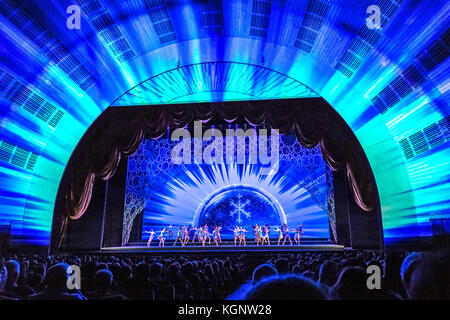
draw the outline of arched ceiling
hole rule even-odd
[[[430,217],[450,216],[449,115],[449,3],[445,1],[383,0],[372,1],[316,0],[97,0],[23,1],[0,0],[0,220],[12,221],[14,242],[28,244],[48,244],[55,198],[65,165],[81,137],[93,121],[110,105],[172,103],[177,102],[276,98],[319,95],[326,99],[352,128],[365,151],[373,170],[380,195],[385,239],[396,239],[430,235]],[[67,8],[74,3],[82,7],[81,28],[71,30],[66,26]],[[377,4],[381,10],[381,29],[368,29],[365,22],[367,6]]]
[[[195,64],[176,68],[155,76],[139,84],[128,91],[112,103],[112,106],[148,105],[164,103],[189,102],[226,101],[272,99],[320,97],[319,95],[300,82],[285,75],[260,66],[243,63],[215,61]]]

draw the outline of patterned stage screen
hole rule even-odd
[[[124,235],[128,229],[128,237],[134,217],[143,211],[142,241],[148,238],[146,231],[155,230],[157,236],[162,228],[172,225],[175,236],[179,226],[207,225],[211,227],[218,225],[222,226],[222,239],[229,239],[233,237],[232,229],[237,225],[244,226],[249,230],[247,236],[252,237],[252,225],[257,224],[262,225],[267,223],[272,226],[271,237],[277,237],[274,227],[286,223],[293,231],[303,222],[304,238],[321,238],[330,239],[330,224],[333,231],[334,223],[334,197],[332,173],[324,161],[319,146],[309,149],[302,146],[293,135],[274,135],[262,136],[257,129],[251,137],[241,138],[226,136],[227,131],[230,127],[215,126],[212,141],[190,136],[172,141],[172,132],[157,140],[144,139],[138,151],[128,159],[128,167],[125,200]],[[173,154],[182,156],[184,151],[191,154],[181,163],[175,163]],[[206,164],[207,154],[214,156],[211,162]],[[241,126],[242,132],[254,128]],[[203,133],[211,128],[203,126]],[[217,138],[217,130],[224,138]],[[233,131],[239,128],[233,124]],[[180,151],[180,146],[187,148]]]

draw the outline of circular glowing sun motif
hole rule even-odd
[[[286,217],[281,205],[271,194],[253,186],[243,185],[232,185],[218,189],[207,197],[197,208],[193,221],[193,225],[219,225],[226,229],[231,228],[237,225],[246,226],[257,224],[262,225],[266,224],[273,225],[279,225],[286,222]]]

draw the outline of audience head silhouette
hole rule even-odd
[[[297,275],[286,275],[278,277],[274,276],[264,279],[249,291],[246,296],[246,300],[326,300],[327,296],[317,284],[311,280]]]
[[[271,264],[263,264],[261,265],[260,265],[256,268],[255,269],[252,276],[252,283],[255,284],[265,277],[274,276],[278,275],[278,272],[276,268]]]

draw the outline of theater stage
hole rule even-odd
[[[101,253],[227,253],[238,252],[243,253],[256,252],[260,253],[264,252],[268,252],[272,253],[277,252],[291,252],[314,251],[338,251],[349,250],[343,246],[329,242],[321,241],[303,241],[301,245],[271,245],[257,246],[252,242],[246,246],[235,246],[231,241],[227,241],[216,247],[213,243],[204,247],[200,245],[194,245],[190,244],[183,247],[179,245],[174,246],[170,243],[163,247],[159,247],[157,242],[150,247],[147,247],[145,243],[135,243],[127,246],[115,247],[105,247],[101,248]]]

